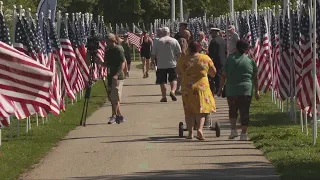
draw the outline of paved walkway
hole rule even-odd
[[[254,147],[251,142],[243,142],[227,139],[229,133],[227,115],[227,105],[225,99],[217,99],[218,112],[212,117],[217,121],[221,122],[223,128],[221,137],[215,137],[214,131],[204,130],[206,140],[202,142],[195,140],[187,140],[178,138],[178,123],[183,120],[183,110],[180,96],[177,102],[160,103],[160,91],[158,86],[154,84],[155,80],[155,73],[150,73],[150,79],[143,79],[140,70],[133,68],[131,77],[125,81],[123,96],[122,110],[128,121],[123,124],[107,125],[107,119],[111,112],[111,106],[107,104],[89,117],[87,127],[80,127],[70,132],[46,158],[29,173],[24,175],[22,179],[55,179],[88,180],[117,179],[129,180],[134,179],[219,179],[230,179],[242,180],[251,179],[279,179],[276,175],[275,171],[259,150]]]

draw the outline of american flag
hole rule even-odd
[[[50,38],[49,31],[47,23],[47,20],[44,20],[43,23],[43,35],[45,43],[45,47],[47,59],[47,63],[46,65],[54,75],[52,80],[50,89],[51,95],[51,100],[50,98],[51,104],[51,111],[54,115],[58,116],[60,113],[61,92],[61,88],[60,86],[58,74],[56,69],[56,65],[54,55],[52,48],[52,43]]]
[[[77,63],[76,56],[69,38],[67,30],[67,26],[65,22],[63,21],[61,22],[60,31],[60,41],[64,55],[65,56],[68,70],[68,73],[70,77],[69,82],[72,89],[74,93],[80,92],[79,91],[83,88],[80,81],[80,76],[82,76],[80,73],[79,67]]]
[[[309,20],[310,15],[308,11],[305,7],[302,8],[300,26],[301,37],[301,41],[302,63],[302,68],[303,66],[301,77],[302,75],[301,86],[301,93],[299,99],[300,104],[301,102],[301,108],[306,111],[311,112],[312,108],[312,102],[314,98],[316,98],[317,102],[319,102],[319,96],[318,98],[319,93],[316,97],[313,97],[313,91],[314,87],[313,86],[312,65],[312,42],[310,36],[311,35],[310,28],[310,18]],[[318,85],[318,80],[317,83]]]
[[[282,39],[281,48],[281,52],[280,71],[279,78],[280,82],[279,84],[280,96],[283,101],[289,97],[290,97],[291,82],[292,78],[290,73],[292,66],[290,55],[291,50],[290,43],[291,43],[290,38],[290,21],[288,15],[289,14],[285,14],[284,21],[280,27],[281,29],[281,41]]]
[[[294,63],[295,81],[295,93],[298,98],[298,101],[301,95],[301,91],[302,69],[302,65],[301,46],[301,40],[299,20],[298,11],[296,10],[294,11],[292,11],[291,19],[292,27],[292,36],[293,34],[292,43],[292,55]]]
[[[272,63],[271,56],[271,51],[270,47],[271,45],[269,39],[269,35],[267,29],[267,21],[265,16],[261,15],[260,17],[261,43],[261,47],[259,57],[259,64],[258,68],[259,70],[258,74],[259,80],[259,90],[262,90],[260,91],[265,92],[270,89],[270,87],[272,82],[272,78],[271,65],[272,67],[271,61]]]
[[[140,37],[134,34],[135,33],[128,32],[128,39],[132,45],[133,44],[140,52],[141,47],[140,42]]]
[[[240,20],[240,25],[239,30],[240,34],[240,38],[246,41],[250,44],[251,44],[251,34],[248,19],[247,21],[247,17],[241,17]]]
[[[15,113],[15,110],[13,102],[8,98],[0,94],[0,129],[4,127],[8,127],[10,123],[10,121],[9,119],[11,115]]]
[[[62,87],[62,92],[61,97],[62,95],[61,104],[62,105],[63,105],[64,101],[65,94],[67,94],[70,99],[74,100],[75,98],[75,96],[69,83],[70,81],[70,76],[68,72],[68,68],[64,54],[59,40],[58,39],[55,27],[54,26],[54,22],[52,21],[51,20],[49,24],[50,28],[50,37],[52,44],[54,54],[59,62],[58,64],[60,64],[61,79],[62,83],[61,82],[63,89]],[[65,106],[59,106],[62,108],[60,109],[64,109]]]
[[[13,102],[9,99],[0,94],[0,128],[5,127],[3,126],[8,126],[10,123],[9,119],[10,115],[14,114],[15,112],[14,106]],[[11,45],[9,30],[5,22],[5,20],[3,15],[0,11],[0,41],[1,41],[8,44],[9,45]]]
[[[17,20],[15,32],[15,41],[13,45],[13,46],[21,52],[25,54],[30,56],[32,59],[37,60],[36,51],[35,53],[34,47],[35,39],[34,37],[30,37],[29,34],[33,34],[27,21],[24,16],[20,18],[21,17],[17,16]],[[42,112],[42,110],[40,107],[27,103],[26,103],[15,101],[14,103],[13,101],[16,110],[15,113],[17,119],[23,119],[36,113],[37,112]],[[45,113],[39,113],[42,115]]]
[[[84,44],[81,40],[81,34],[80,36],[79,26],[77,21],[73,22],[69,21],[68,23],[68,27],[69,33],[69,35],[71,30],[72,32],[72,27],[74,27],[74,33],[73,31],[74,37],[74,39],[72,39],[72,43],[74,50],[76,54],[77,59],[81,72],[85,85],[89,80],[89,70],[88,66],[86,62],[86,49]]]
[[[35,61],[28,56],[21,52],[2,42],[0,42],[0,78],[1,76],[0,86],[1,94],[6,97],[15,102],[18,102],[24,104],[30,104],[34,106],[43,108],[46,110],[50,110],[50,86],[52,81],[53,73],[49,71],[46,67]]]
[[[11,45],[11,43],[9,31],[8,26],[6,25],[4,17],[2,13],[0,13],[0,41],[1,41],[9,45]]]
[[[17,20],[15,32],[15,40],[13,46],[20,51],[28,55],[34,59],[36,59],[36,53],[33,48],[32,40],[34,41],[34,39],[31,39],[30,38],[27,31],[31,31],[31,30],[28,25],[23,16],[22,20],[19,16],[17,16]],[[23,21],[25,22],[25,26],[24,27]]]
[[[271,32],[270,32],[272,48],[272,52],[273,68],[273,78],[272,87],[275,93],[277,98],[280,98],[279,91],[279,83],[280,65],[280,38],[278,28],[278,22],[274,15],[272,15]]]
[[[249,21],[251,36],[251,49],[249,50],[249,54],[256,62],[259,67],[259,60],[260,44],[258,30],[257,24],[257,20],[254,14],[249,16]]]

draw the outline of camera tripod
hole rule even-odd
[[[90,66],[89,75],[89,79],[86,90],[85,95],[85,99],[83,108],[82,113],[81,122],[80,120],[80,125],[85,126],[86,126],[87,115],[89,102],[91,93],[91,89],[93,84],[93,80],[92,77],[95,66],[95,62],[94,59],[93,59],[96,53],[92,52],[88,52],[90,53]],[[105,89],[109,97],[108,89],[106,84],[104,80],[102,80],[104,84]]]

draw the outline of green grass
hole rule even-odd
[[[43,125],[42,124],[37,127],[33,120],[31,131],[26,135],[26,127],[25,120],[20,121],[20,136],[10,140],[5,136],[9,133],[9,129],[3,129],[3,141],[2,154],[0,158],[0,180],[9,179],[17,179],[19,175],[32,167],[32,166],[40,161],[56,144],[62,138],[66,136],[68,132],[78,126],[81,118],[84,98],[73,105],[69,104],[67,107],[66,112],[61,113],[59,117],[49,116],[47,124]],[[106,99],[106,92],[102,81],[98,81],[92,88],[90,102],[88,110],[88,116],[103,105]],[[17,126],[17,121],[13,121],[13,125]],[[14,132],[15,136],[18,133]]]
[[[300,125],[295,125],[294,123],[286,113],[281,113],[274,103],[272,103],[270,95],[266,95],[259,101],[253,101],[251,108],[251,122],[249,132],[249,136],[256,146],[264,152],[266,157],[271,161],[273,165],[284,180],[304,179],[313,180],[320,179],[320,141],[315,147],[312,142],[312,131],[310,128],[308,137],[303,133],[301,133]],[[298,120],[301,117],[297,116]]]

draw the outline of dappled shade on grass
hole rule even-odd
[[[282,113],[276,105],[271,102],[271,96],[268,94],[263,97],[260,101],[254,101],[251,108],[251,117],[249,135],[251,139],[259,149],[260,149],[264,152],[266,157],[270,160],[283,179],[293,180],[296,179],[306,179],[311,180],[316,179],[320,179],[320,142],[315,146],[313,146],[311,133],[307,136],[302,132],[299,124],[296,125],[291,119],[287,112]],[[313,132],[310,128],[308,132]],[[297,117],[299,122],[299,117]]]

